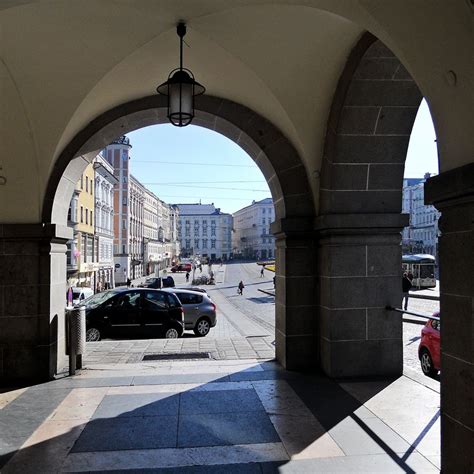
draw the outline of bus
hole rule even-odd
[[[413,287],[418,289],[427,288],[432,288],[436,287],[435,268],[435,257],[428,254],[417,254],[413,255],[402,255],[402,263],[403,271],[413,276],[412,283]]]

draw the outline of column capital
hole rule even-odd
[[[439,210],[465,203],[474,202],[474,162],[442,173],[429,179],[425,182],[424,193],[425,204],[432,204]]]
[[[402,228],[408,225],[409,218],[407,214],[393,213],[368,213],[366,214],[327,214],[316,217],[314,221],[314,229],[321,235],[336,235],[389,234],[397,233],[401,232]]]
[[[73,230],[71,227],[48,223],[14,223],[12,224],[0,224],[0,239],[13,240],[38,240],[49,239],[54,242],[61,243],[65,243],[73,237]]]
[[[305,217],[293,217],[276,219],[270,226],[271,233],[279,240],[290,237],[302,238],[313,237],[313,218],[304,216]]]

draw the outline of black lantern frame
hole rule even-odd
[[[177,26],[177,33],[180,38],[180,66],[170,72],[167,81],[157,87],[157,92],[163,95],[167,96],[167,116],[171,124],[178,127],[183,127],[189,125],[192,121],[194,117],[194,100],[195,96],[205,93],[205,88],[195,80],[193,73],[188,69],[183,67],[183,38],[186,33],[186,27],[184,23],[180,22]]]

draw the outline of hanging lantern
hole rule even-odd
[[[186,25],[181,21],[177,26],[177,33],[180,39],[180,66],[170,72],[167,81],[157,87],[157,92],[168,97],[168,111],[167,116],[171,124],[180,127],[188,126],[192,121],[194,117],[194,97],[205,93],[205,88],[195,80],[193,73],[189,69],[183,68],[183,38],[186,33]]]

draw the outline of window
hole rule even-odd
[[[123,176],[122,181],[125,185],[127,182],[127,177],[125,176]]]
[[[216,230],[214,226],[212,229],[211,227],[211,236],[216,236]]]
[[[158,310],[165,308],[169,305],[165,293],[159,292],[146,292],[144,296],[144,308],[149,311]]]
[[[83,206],[81,206],[80,211],[80,222],[82,223],[84,222],[83,213]]]
[[[86,175],[86,192],[89,192],[89,179]]]
[[[208,247],[208,239],[203,239],[202,241],[202,245],[203,249],[204,249]]]
[[[194,247],[195,249],[199,249],[199,239],[194,239]]]
[[[88,210],[86,207],[85,212],[85,222],[88,226],[89,223],[88,214]]]
[[[266,209],[264,207],[262,210],[263,215],[264,214],[266,213]]]
[[[211,248],[216,248],[216,241],[215,239],[211,239]]]
[[[188,304],[198,304],[202,303],[203,298],[201,295],[197,295],[189,293],[176,293],[177,298],[178,297],[180,301],[183,305]]]
[[[83,187],[83,175],[81,175],[80,184],[80,188],[82,191]]]
[[[128,203],[128,201],[127,196],[123,196],[123,204],[125,207]]]
[[[185,248],[188,248],[188,250],[191,246],[191,240],[187,239],[185,241]]]
[[[111,300],[111,305],[115,308],[124,310],[131,309],[138,309],[140,300],[140,292],[136,291],[132,291],[128,292],[122,293],[116,297]]]
[[[127,228],[126,223],[126,219],[123,219],[122,222],[122,229],[125,230]]]
[[[94,225],[93,216],[93,211],[90,211],[90,225]]]

